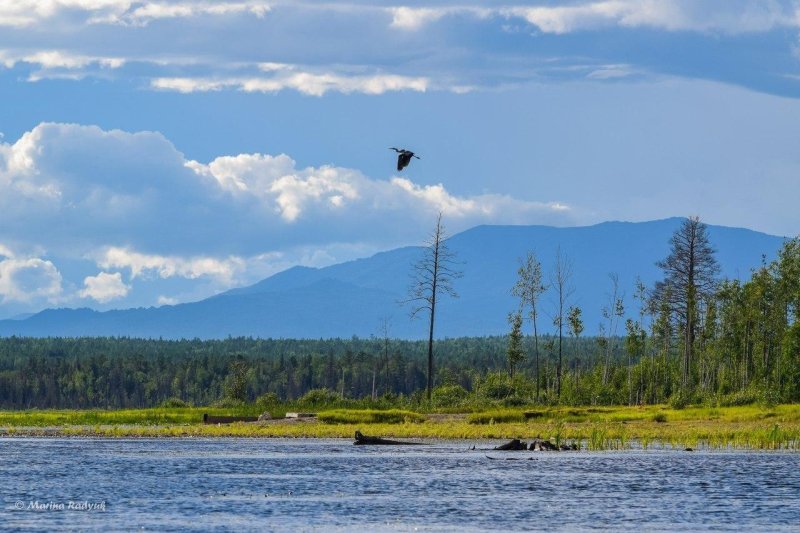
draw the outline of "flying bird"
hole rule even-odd
[[[400,149],[393,147],[388,148],[391,149],[398,153],[397,170],[402,171],[405,167],[409,165],[412,157],[419,159],[412,151],[404,149]]]

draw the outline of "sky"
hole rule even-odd
[[[422,1],[260,1],[0,0],[0,319],[53,307],[123,308],[156,306],[198,300],[234,287],[248,285],[294,265],[323,266],[425,241],[440,211],[451,234],[479,224],[587,225],[609,220],[641,221],[695,214],[707,223],[748,228],[784,237],[800,234],[800,1],[765,0],[592,0],[520,2]],[[398,173],[392,146],[413,149],[421,158]]]

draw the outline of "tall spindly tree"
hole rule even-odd
[[[553,325],[556,327],[558,335],[558,356],[556,372],[556,396],[560,397],[561,392],[563,348],[563,331],[566,324],[566,315],[568,303],[575,288],[571,285],[572,273],[572,261],[562,252],[560,247],[558,247],[555,260],[554,268],[551,275],[552,277],[551,285],[555,295],[555,309],[553,317]]]
[[[409,289],[409,298],[407,302],[414,304],[411,314],[412,318],[422,313],[427,314],[429,321],[428,356],[427,397],[430,402],[432,394],[433,382],[433,337],[437,303],[440,296],[458,297],[452,283],[464,274],[457,268],[455,253],[448,248],[446,241],[447,237],[440,212],[433,232],[425,244],[423,257],[413,266],[412,283]]]
[[[656,297],[667,296],[672,313],[677,317],[683,337],[683,352],[681,368],[681,383],[684,388],[691,386],[691,373],[696,335],[698,330],[700,303],[710,298],[715,294],[719,269],[714,250],[709,239],[706,225],[702,223],[698,217],[688,217],[674,233],[670,241],[671,248],[669,256],[656,264],[664,273],[664,279],[656,284]]]
[[[512,328],[509,334],[509,339],[507,351],[508,366],[509,372],[509,377],[513,379],[515,370],[518,364],[526,359],[522,346],[522,341],[523,337],[522,332],[522,311],[519,310],[514,313],[509,313],[508,320]]]
[[[540,263],[533,252],[528,252],[526,259],[521,262],[517,272],[518,278],[511,292],[520,299],[520,307],[528,309],[528,316],[531,321],[533,333],[534,346],[536,393],[536,397],[538,401],[540,383],[538,333],[537,324],[539,299],[541,295],[547,288],[543,283],[542,269]]]

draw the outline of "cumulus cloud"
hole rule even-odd
[[[100,303],[106,303],[116,299],[124,298],[132,288],[123,282],[120,272],[113,273],[101,272],[95,276],[89,276],[84,279],[84,288],[79,293],[80,298],[90,298]]]
[[[5,241],[33,242],[49,250],[67,250],[82,257],[104,249],[100,266],[105,269],[131,268],[133,278],[148,270],[163,276],[214,276],[221,279],[234,279],[239,268],[238,258],[263,252],[252,245],[266,237],[286,241],[320,232],[339,241],[364,220],[373,220],[378,224],[362,226],[360,231],[394,225],[394,217],[405,218],[410,213],[427,213],[443,210],[475,223],[509,220],[512,216],[552,220],[564,212],[550,204],[495,195],[459,196],[449,193],[442,184],[421,186],[407,179],[373,180],[357,170],[328,165],[300,168],[289,155],[249,154],[221,156],[207,163],[188,160],[162,135],[152,132],[131,133],[89,126],[44,123],[25,133],[13,144],[0,143],[0,222],[9,234]],[[208,260],[210,249],[217,260]]]
[[[464,198],[450,194],[442,184],[420,186],[407,179],[395,177],[390,182],[392,186],[421,205],[428,206],[431,211],[442,212],[445,216],[463,219],[485,219],[503,218],[511,222],[520,222],[542,213],[566,213],[571,210],[568,206],[555,202],[535,202],[518,200],[506,195],[486,194]]]
[[[244,262],[241,258],[231,257],[224,259],[219,259],[211,257],[197,257],[185,258],[177,256],[164,256],[153,254],[139,253],[128,248],[116,247],[109,247],[100,253],[96,259],[98,266],[107,269],[119,269],[126,268],[130,270],[132,278],[154,274],[164,279],[174,277],[180,277],[190,279],[195,279],[206,276],[215,278],[226,284],[230,285],[238,272],[242,270]]]
[[[564,223],[573,215],[566,206],[489,194],[455,195],[442,184],[424,185],[405,178],[374,179],[357,170],[329,165],[301,167],[287,154],[244,154],[220,156],[206,163],[186,159],[166,138],[156,132],[127,132],[82,125],[42,123],[12,143],[0,143],[0,294],[4,301],[70,301],[87,298],[102,304],[130,299],[142,284],[155,286],[150,306],[166,291],[158,283],[201,283],[211,292],[255,281],[296,264],[319,266],[379,251],[383,247],[415,242],[438,211],[445,213],[454,232],[481,223]],[[71,276],[63,290],[59,261],[83,262],[100,274]],[[35,258],[22,255],[6,243],[25,243],[27,250],[42,252]],[[46,249],[49,260],[40,259]]]
[[[11,302],[38,303],[46,302],[52,303],[58,300],[62,292],[62,275],[51,261],[38,258],[31,258],[19,259],[11,258],[0,261],[0,302],[4,303]]]

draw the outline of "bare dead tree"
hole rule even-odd
[[[602,330],[607,334],[605,345],[605,353],[602,382],[605,386],[608,382],[611,357],[617,336],[617,328],[621,319],[624,314],[624,293],[620,293],[619,282],[619,278],[617,273],[609,273],[608,276],[611,282],[612,289],[610,293],[607,293],[608,300],[606,305],[602,307],[602,316],[608,323],[607,329]]]
[[[455,252],[450,251],[446,243],[447,237],[442,221],[441,211],[437,218],[435,229],[425,244],[424,255],[413,267],[412,283],[409,289],[409,299],[405,302],[414,304],[411,313],[412,318],[425,311],[429,318],[427,397],[430,402],[432,394],[433,382],[433,345],[434,327],[437,301],[440,295],[447,295],[453,297],[458,297],[453,287],[453,282],[464,274],[456,268]]]
[[[574,291],[574,287],[571,285],[572,273],[572,262],[562,253],[560,245],[556,253],[556,259],[553,272],[551,274],[551,286],[555,292],[556,300],[556,309],[553,318],[553,323],[558,331],[558,359],[556,375],[556,396],[560,397],[561,388],[563,341],[563,331],[566,319],[566,309],[570,298]]]

